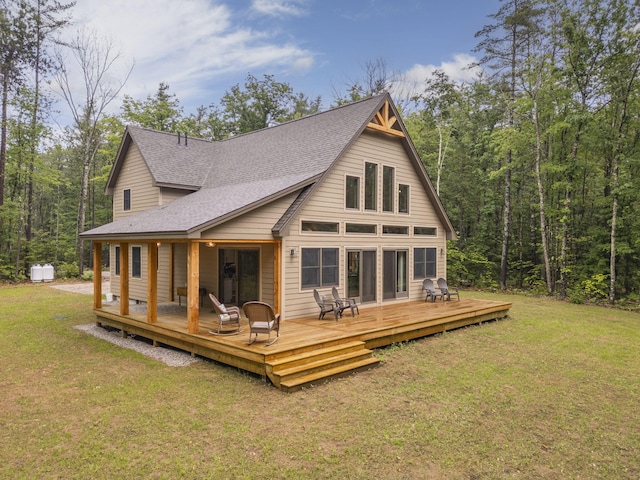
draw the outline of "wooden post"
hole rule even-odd
[[[147,245],[148,266],[147,279],[147,323],[157,323],[157,304],[158,300],[157,283],[158,257],[158,246],[156,242],[148,242]]]
[[[100,309],[102,306],[102,277],[101,273],[102,261],[102,242],[93,242],[93,262],[94,266],[93,287],[94,305],[94,309]]]
[[[175,299],[174,294],[174,279],[175,281],[174,274],[175,276],[174,267],[174,262],[175,248],[173,243],[170,244],[169,261],[169,295],[168,297],[172,303]]]
[[[274,245],[274,277],[273,281],[274,287],[274,309],[276,313],[281,313],[280,304],[281,285],[282,263],[282,240],[277,240]]]
[[[199,246],[199,242],[190,241],[188,244],[187,273],[187,278],[188,282],[187,289],[187,329],[188,333],[198,333],[199,327]]]
[[[120,243],[120,315],[124,316],[129,314],[129,243]]]

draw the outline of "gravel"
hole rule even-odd
[[[188,353],[175,350],[163,347],[155,347],[135,338],[135,336],[122,337],[119,330],[111,330],[92,324],[74,326],[78,329],[99,338],[110,342],[118,346],[136,351],[154,359],[161,361],[169,366],[176,367],[187,366],[199,361],[201,359],[192,356]]]

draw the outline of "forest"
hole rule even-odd
[[[345,93],[335,92],[328,108],[389,90],[458,235],[448,246],[448,283],[470,287],[528,291],[578,302],[636,303],[640,294],[640,220],[637,214],[640,183],[640,1],[636,0],[504,0],[476,35],[478,64],[468,66],[479,73],[473,82],[460,83],[435,69],[413,94],[402,93],[397,74],[387,71],[387,59],[372,60],[362,66],[362,76],[345,86]],[[248,74],[244,83],[230,86],[220,100],[186,113],[168,84],[159,78],[157,90],[140,99],[124,94],[127,77],[117,78],[111,72],[120,55],[110,43],[84,30],[62,43],[59,33],[70,26],[74,4],[50,0],[0,0],[0,74],[2,94],[0,145],[0,283],[28,280],[31,264],[52,263],[58,276],[78,277],[93,269],[90,245],[84,245],[78,234],[111,220],[111,200],[103,191],[125,127],[130,124],[217,141],[319,111],[324,100],[295,90],[270,74]],[[54,95],[61,97],[71,119],[64,127],[53,123]],[[73,81],[70,71],[81,71],[82,84]]]

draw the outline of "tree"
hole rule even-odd
[[[476,37],[483,37],[475,51],[485,51],[481,63],[496,71],[500,83],[504,82],[506,86],[507,100],[506,136],[502,138],[509,142],[509,136],[515,125],[514,112],[514,106],[517,88],[516,79],[518,68],[529,33],[536,28],[536,17],[541,13],[533,8],[534,0],[506,0],[496,14],[489,15],[497,22],[486,26],[476,33]],[[507,146],[505,150],[504,192],[502,244],[500,275],[500,288],[505,290],[507,283],[508,261],[512,211],[511,205],[512,169],[513,150]]]
[[[8,117],[9,93],[22,83],[24,75],[24,58],[32,48],[32,40],[29,36],[26,21],[29,11],[26,1],[12,2],[0,0],[0,77],[2,92],[0,123],[0,209],[4,204],[4,188],[6,161],[8,125]],[[0,228],[2,225],[2,221],[0,216]]]
[[[432,124],[435,128],[438,136],[437,165],[436,186],[436,193],[440,196],[440,184],[441,176],[448,148],[449,142],[453,132],[453,123],[452,119],[453,111],[458,105],[460,101],[460,95],[455,85],[444,72],[440,70],[436,70],[426,79],[424,92],[413,99],[418,103],[422,104],[423,112],[429,115],[427,122]]]
[[[122,116],[125,122],[132,123],[144,127],[167,132],[177,133],[180,122],[182,118],[182,108],[175,94],[169,94],[169,84],[161,82],[155,95],[148,95],[145,101],[137,101],[128,95],[124,96],[122,108],[123,113]]]
[[[320,101],[310,101],[304,96],[295,94],[292,87],[286,83],[277,82],[272,75],[264,75],[263,80],[259,80],[249,73],[242,89],[239,84],[234,85],[220,100],[222,120],[227,131],[227,136],[247,133],[293,119],[304,112],[312,112],[317,111]]]
[[[334,101],[334,105],[337,106],[367,98],[390,90],[393,84],[395,75],[388,71],[386,61],[380,57],[379,59],[367,61],[362,67],[363,77],[355,80],[351,80],[347,82],[347,94],[343,95],[337,89],[333,88]]]
[[[31,109],[30,136],[30,146],[27,185],[27,216],[25,228],[26,245],[28,249],[32,239],[33,209],[33,179],[38,145],[41,139],[39,130],[43,123],[42,115],[45,111],[44,106],[48,106],[48,101],[41,101],[41,75],[46,74],[52,63],[46,52],[47,43],[51,43],[51,34],[68,23],[68,19],[63,15],[76,3],[62,4],[56,0],[35,0],[35,4],[30,6],[31,17],[29,23],[33,40],[32,64],[34,76],[33,85],[33,103]]]
[[[72,115],[73,123],[68,130],[71,142],[75,147],[81,166],[81,180],[76,227],[76,244],[79,274],[83,274],[84,262],[84,244],[80,236],[85,229],[86,212],[90,175],[96,155],[102,140],[100,124],[110,103],[119,95],[131,71],[126,75],[125,79],[119,82],[110,78],[108,74],[121,55],[114,51],[112,43],[107,41],[100,41],[96,35],[83,32],[79,32],[70,43],[69,47],[83,78],[83,83],[80,94],[84,98],[80,101],[76,100],[71,73],[62,53],[58,55],[58,70],[56,81]]]

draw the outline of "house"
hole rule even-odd
[[[113,199],[113,222],[85,232],[81,237],[93,241],[95,265],[102,264],[102,244],[109,244],[112,293],[121,298],[121,313],[126,315],[130,299],[149,304],[149,323],[155,321],[157,303],[186,301],[189,333],[198,331],[198,313],[204,292],[213,292],[223,303],[240,305],[252,299],[271,304],[284,320],[318,314],[312,290],[328,293],[335,285],[343,296],[356,298],[362,308],[425,298],[421,287],[424,278],[446,277],[446,240],[454,237],[453,228],[389,95],[385,93],[269,128],[215,142],[131,126],[126,129],[105,190]],[[101,285],[95,283],[94,307],[101,307]]]

